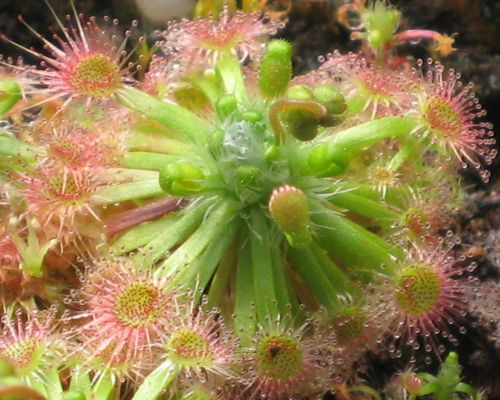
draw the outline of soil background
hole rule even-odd
[[[457,33],[455,45],[459,50],[441,62],[461,72],[465,82],[472,81],[482,105],[488,112],[488,119],[500,130],[500,0],[392,0],[392,4],[398,7],[404,15],[403,28],[430,29],[447,34]],[[457,213],[455,230],[462,238],[464,248],[471,251],[479,264],[477,272],[482,280],[499,281],[500,270],[500,156],[491,168],[492,176],[488,184],[482,183],[473,172],[463,171],[463,179],[467,188],[465,204]],[[337,49],[343,52],[356,50],[359,44],[350,40],[349,32],[336,22],[335,11],[341,0],[294,0],[293,9],[287,27],[279,34],[294,43],[294,66],[297,73],[304,73],[318,65],[317,57]],[[487,399],[500,400],[500,348],[499,329],[491,320],[500,318],[497,314],[488,317],[472,315],[468,332],[457,349],[464,369],[464,381],[489,391]],[[50,36],[49,27],[56,24],[43,0],[0,0],[0,31],[16,42],[28,47],[41,48],[40,42],[16,18],[20,13],[29,24],[42,34]],[[128,27],[133,19],[139,19],[141,32],[150,32],[161,27],[144,20],[132,0],[74,0],[78,11],[85,14],[100,17],[107,15],[118,18],[124,27]],[[370,367],[365,376],[374,387],[382,387],[393,372],[406,366],[404,362],[385,359],[379,354],[370,356]],[[425,58],[431,55],[427,44],[421,43],[401,49],[416,58]],[[22,55],[29,64],[35,61],[4,41],[0,41],[0,55],[16,57]],[[64,15],[71,12],[69,0],[49,0],[58,15]],[[436,372],[438,365],[434,364],[429,367],[429,371]]]

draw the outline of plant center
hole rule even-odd
[[[115,313],[118,319],[124,324],[130,327],[139,328],[148,326],[156,321],[162,313],[161,300],[161,292],[154,286],[147,283],[132,283],[127,286],[117,295],[114,308]]]
[[[50,144],[50,149],[54,156],[67,162],[71,163],[80,164],[83,160],[82,151],[75,143],[68,139],[61,138],[54,142]]]
[[[435,213],[431,214],[425,210],[417,207],[412,207],[406,212],[405,219],[406,225],[414,234],[419,235],[428,235],[434,231],[435,227],[439,226],[439,216]]]
[[[120,86],[121,82],[121,77],[118,64],[112,58],[106,55],[97,53],[86,57],[80,60],[71,72],[71,76],[69,80],[70,84],[76,91],[85,96],[100,98],[110,97]]]
[[[441,291],[441,284],[438,272],[428,265],[421,264],[416,266],[408,267],[402,270],[396,284],[397,290],[395,296],[395,300],[398,307],[406,314],[412,317],[418,317],[431,311],[438,303]]]
[[[42,356],[39,342],[34,339],[27,339],[23,340],[20,340],[0,351],[1,356],[7,360],[20,374],[26,374],[33,370],[38,364]]]
[[[271,165],[266,158],[266,150],[273,141],[273,137],[263,123],[240,120],[236,118],[227,120],[222,127],[223,134],[215,158],[219,166],[218,173],[230,193],[240,200],[243,204],[251,204],[268,198],[269,194],[274,187],[285,180],[289,173],[285,162],[279,159],[275,160]]]
[[[384,186],[392,186],[396,185],[398,180],[396,174],[390,170],[386,168],[382,167],[376,167],[370,171],[369,177],[371,181],[377,185]]]
[[[47,186],[49,196],[58,201],[69,201],[76,202],[82,199],[85,195],[85,186],[80,184],[75,176],[69,173],[62,176],[58,175],[46,177],[49,179]]]
[[[365,328],[365,323],[367,319],[365,315],[360,310],[352,308],[353,309],[348,309],[339,316],[335,324],[334,328],[336,336],[337,341],[339,345],[343,345],[352,341],[360,337],[363,332]]]
[[[167,349],[178,362],[198,367],[200,367],[212,361],[212,354],[208,340],[201,334],[189,328],[183,328],[173,333],[167,345]]]
[[[461,121],[460,117],[452,106],[445,100],[438,97],[430,98],[425,105],[425,118],[429,127],[433,132],[441,135],[445,138],[454,138],[460,135],[461,128]]]
[[[222,30],[218,30],[215,35],[214,32],[210,32],[202,33],[203,36],[200,38],[199,43],[200,48],[205,48],[213,51],[220,52],[225,52],[237,47],[238,43],[241,41],[241,37],[238,26]]]
[[[303,369],[303,351],[297,339],[291,336],[280,334],[273,334],[266,337],[259,342],[257,349],[257,368],[259,373],[267,378],[279,381],[284,381],[298,377]]]
[[[356,84],[360,95],[363,99],[368,100],[388,101],[389,102],[393,101],[394,93],[398,93],[399,89],[397,85],[391,82],[391,79],[388,75],[387,77],[366,71]]]

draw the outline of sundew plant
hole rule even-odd
[[[428,30],[398,31],[399,13],[382,1],[372,3],[354,2],[340,16],[356,14],[355,35],[366,43],[365,55],[332,53],[322,58],[319,68],[304,75],[292,77],[292,44],[273,37],[284,25],[264,13],[223,10],[218,18],[172,21],[159,35],[149,67],[134,51],[145,39],[131,40],[133,28],[120,34],[117,21],[73,15],[55,19],[54,35],[46,38],[21,19],[23,26],[41,40],[44,50],[37,51],[3,38],[38,60],[36,66],[4,59],[0,68],[0,284],[3,307],[0,342],[0,356],[4,361],[0,389],[13,398],[89,399],[309,399],[356,382],[366,351],[398,357],[420,369],[433,360],[441,360],[467,331],[468,299],[481,288],[474,274],[475,264],[455,251],[457,240],[448,229],[450,218],[461,200],[460,168],[472,168],[484,182],[489,178],[488,167],[496,155],[492,129],[470,86],[462,83],[459,72],[448,70],[438,61],[397,60],[391,50],[407,40],[431,40],[444,55],[452,51],[453,38]],[[454,374],[460,392],[459,365]],[[432,382],[421,391],[431,394]]]

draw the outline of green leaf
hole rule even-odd
[[[155,272],[155,278],[165,279],[186,268],[190,268],[193,262],[207,247],[214,240],[221,234],[227,230],[227,227],[235,215],[235,209],[230,203],[219,201],[214,207],[202,224],[190,237],[163,262],[159,266]]]
[[[471,386],[467,384],[460,382],[455,387],[455,391],[457,392],[464,393],[471,397],[474,400],[481,400],[482,398],[481,394],[475,389]]]
[[[284,263],[282,250],[278,244],[273,244],[271,247],[271,253],[273,269],[273,277],[276,291],[276,295],[278,302],[278,306],[280,315],[285,315],[290,311],[289,306],[295,316],[301,314],[296,294],[292,287],[290,280],[286,272],[286,267]]]
[[[216,72],[221,79],[224,89],[225,94],[230,94],[234,95],[239,103],[247,101],[247,91],[244,79],[239,62],[234,56],[227,54],[218,60],[216,67]]]
[[[132,400],[156,400],[169,385],[176,379],[179,374],[180,370],[169,358],[146,377],[144,381],[139,387],[132,398]]]
[[[0,82],[0,115],[4,114],[13,108],[22,97],[21,93],[21,89],[17,82],[7,79],[2,79]]]
[[[270,241],[269,228],[266,218],[260,209],[253,208],[250,213],[250,221],[251,265],[254,284],[255,297],[258,319],[263,324],[269,317],[273,320],[279,316],[278,304],[274,279],[272,260],[269,245]]]
[[[203,199],[203,200],[191,205],[179,213],[180,218],[170,225],[153,240],[147,244],[145,248],[133,258],[135,263],[139,266],[143,267],[152,265],[166,255],[169,250],[188,236],[200,225],[207,210],[213,203],[213,199]]]
[[[193,146],[178,140],[158,134],[154,131],[150,132],[135,131],[129,135],[127,145],[128,149],[135,151],[141,151],[159,153],[171,155],[183,155],[187,154],[191,151]]]
[[[377,235],[367,230],[350,220],[342,216],[315,203],[311,202],[312,215],[311,216],[312,222],[317,225],[318,240],[329,252],[332,257],[341,261],[354,271],[359,268],[364,268],[368,267],[379,273],[392,273],[398,270],[398,267],[394,260],[396,258],[404,258],[404,253],[399,249],[387,243]]]
[[[58,371],[56,368],[51,368],[53,369],[46,370],[42,373],[44,377],[43,380],[45,386],[48,399],[53,400],[61,400],[63,396],[63,390]]]
[[[398,213],[391,210],[386,206],[380,202],[375,201],[350,192],[349,190],[345,192],[339,192],[334,194],[329,200],[332,203],[340,207],[344,208],[357,214],[377,221],[380,225],[384,226],[392,224],[401,217]]]
[[[214,278],[210,286],[209,301],[213,302],[212,306],[219,306],[219,300],[227,288],[226,284],[228,276],[226,274],[231,272],[232,264],[222,260],[224,253],[231,244],[240,224],[236,221],[232,221],[223,232],[220,232],[219,236],[213,239],[202,254],[193,261],[191,266],[175,276],[170,285],[174,286],[177,284],[185,284],[192,289],[206,288],[212,277]],[[202,294],[199,290],[195,292],[195,300],[198,301]],[[217,269],[216,276],[213,275]]]
[[[160,186],[158,177],[156,177],[134,182],[129,182],[110,186],[95,193],[91,199],[93,203],[100,204],[109,204],[131,200],[153,197],[163,195],[164,192]]]
[[[340,295],[348,293],[352,295],[360,295],[358,288],[351,282],[349,278],[334,262],[328,255],[326,251],[315,241],[310,246],[311,249],[318,264],[327,277],[330,283],[335,289],[336,294]]]
[[[222,236],[221,240],[217,241],[223,243],[213,243],[208,247],[203,256],[206,260],[201,260],[197,262],[198,268],[202,274],[199,278],[201,287],[206,285],[212,276],[213,277],[208,294],[207,308],[219,307],[222,299],[229,286],[229,281],[235,265],[236,256],[234,246],[231,245],[238,230],[240,225],[238,220],[231,222],[228,228],[228,232]],[[215,259],[217,268],[214,274],[214,267],[210,268],[214,263]],[[218,248],[212,250],[216,244]],[[210,264],[206,265],[207,261]]]
[[[109,400],[113,394],[115,388],[116,378],[110,371],[104,371],[98,378],[95,384],[92,389],[91,398],[93,400]]]
[[[41,277],[43,274],[43,260],[46,254],[58,241],[57,239],[48,240],[43,246],[40,246],[37,233],[36,233],[31,220],[27,220],[28,231],[27,242],[14,233],[10,235],[22,259],[21,267],[23,271],[30,276],[35,277]]]
[[[35,147],[8,135],[2,134],[0,131],[0,155],[14,157],[20,157],[24,159],[29,162],[36,162],[36,155],[40,153],[40,150]]]
[[[177,222],[178,222],[181,216],[180,212],[155,221],[150,221],[143,223],[128,230],[114,241],[110,247],[110,249],[113,254],[120,255],[146,245],[156,238],[161,234],[166,231]]]
[[[180,133],[191,142],[200,144],[206,142],[206,135],[210,129],[206,122],[190,111],[178,105],[161,101],[140,90],[130,86],[124,86],[117,92],[117,100],[123,105],[135,111],[139,112],[169,128],[176,132]]]
[[[250,244],[247,239],[248,231],[246,235],[242,234],[240,240],[240,249],[238,253],[236,278],[234,319],[235,331],[240,337],[244,346],[252,338],[256,328],[255,311],[255,295]]]
[[[172,162],[179,160],[178,156],[169,155],[165,154],[149,152],[143,152],[135,151],[133,152],[129,152],[125,154],[122,163],[123,166],[127,168],[137,169],[152,170],[158,171],[165,165]]]
[[[89,375],[89,370],[80,366],[71,369],[71,379],[69,388],[71,391],[80,392],[84,394],[87,398],[90,397],[91,389],[92,391],[92,386],[91,381]]]
[[[358,151],[365,147],[373,145],[384,139],[393,138],[409,135],[417,125],[417,120],[406,117],[387,117],[384,118],[360,124],[348,129],[339,132],[332,136],[332,141],[331,148],[341,153],[343,152],[350,153]]]
[[[330,283],[330,281],[316,260],[313,253],[310,248],[303,248],[299,249],[295,248],[289,248],[289,254],[290,260],[293,266],[299,273],[313,294],[320,304],[332,310],[338,309],[339,305],[338,299],[335,297],[336,291],[334,287]]]

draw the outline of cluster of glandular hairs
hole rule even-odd
[[[226,6],[217,19],[212,17],[208,20],[201,19],[193,20],[184,20],[180,22],[169,21],[167,31],[159,33],[161,39],[160,46],[164,54],[178,63],[178,67],[183,67],[205,69],[208,62],[214,64],[218,58],[229,52],[243,62],[260,60],[265,53],[265,48],[262,44],[270,35],[274,35],[283,24],[257,12],[253,13],[246,13],[239,11],[232,15]]]
[[[40,66],[6,65],[2,71],[0,109],[4,122],[0,137],[1,202],[0,207],[0,288],[5,308],[0,354],[31,389],[56,400],[66,391],[89,398],[182,398],[301,399],[315,396],[353,378],[365,352],[372,349],[417,362],[419,352],[438,357],[464,333],[469,297],[475,286],[474,266],[455,253],[444,233],[453,210],[460,202],[459,168],[470,163],[487,180],[486,167],[495,156],[491,128],[469,86],[462,86],[458,74],[436,62],[420,63],[413,69],[373,65],[356,54],[328,56],[317,71],[292,79],[291,44],[269,38],[280,26],[262,15],[224,12],[219,19],[173,22],[160,37],[159,47],[170,59],[159,53],[143,82],[133,82],[125,65],[129,59],[123,43],[101,28],[96,20],[75,15],[52,41],[40,37],[49,54],[28,51],[42,60]],[[56,334],[61,357],[44,356],[49,349]],[[34,317],[34,307],[53,309],[51,318]],[[24,309],[13,324],[8,316],[22,305]]]
[[[36,386],[38,381],[44,383],[51,381],[53,375],[57,375],[59,364],[67,344],[54,326],[55,306],[47,310],[41,311],[33,309],[26,318],[20,309],[16,310],[10,309],[2,316],[2,331],[0,335],[0,357],[8,363],[18,378],[27,383],[32,387]]]

